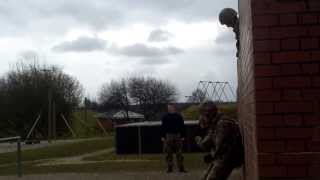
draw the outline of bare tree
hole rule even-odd
[[[165,105],[169,102],[176,101],[177,90],[173,85],[168,82],[160,80],[150,77],[133,77],[129,79],[129,89],[130,97],[133,99],[134,103],[138,104],[140,108],[143,112],[145,116],[146,120],[156,119],[157,114],[164,110]]]
[[[130,102],[129,94],[128,90],[127,81],[123,79],[119,81],[112,81],[103,85],[99,93],[99,102],[105,107],[109,109],[120,109],[125,111],[127,119],[129,118]]]

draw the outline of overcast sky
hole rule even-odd
[[[185,100],[184,96],[190,95],[197,86],[200,80],[217,81],[228,81],[236,88],[236,76],[235,39],[231,29],[221,26],[218,22],[217,16],[222,8],[228,7],[237,8],[237,0],[98,0],[0,0],[0,7],[0,76],[9,70],[11,64],[15,63],[21,55],[37,53],[44,62],[61,66],[65,72],[77,78],[85,88],[85,94],[92,98],[96,97],[98,91],[103,83],[133,75],[146,75],[167,80],[177,85],[181,101]]]

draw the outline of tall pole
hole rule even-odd
[[[88,102],[87,98],[85,98],[84,103],[84,108],[85,118],[85,122],[87,122],[87,100]]]
[[[52,127],[53,133],[52,131],[53,139],[54,140],[56,140],[56,105],[55,101],[53,101],[52,106]]]
[[[51,142],[52,132],[52,94],[51,89],[49,84],[48,97],[48,142]]]

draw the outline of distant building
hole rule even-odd
[[[123,110],[119,110],[121,111],[111,111],[97,114],[96,117],[100,122],[103,127],[107,130],[111,130],[115,127],[114,126],[128,123],[139,122],[144,121],[144,115],[142,114],[130,111],[127,112]]]

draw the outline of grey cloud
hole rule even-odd
[[[156,25],[166,24],[168,21],[173,20],[188,22],[196,22],[216,19],[220,10],[225,7],[237,8],[237,1],[231,0],[218,1],[212,0],[152,0],[107,0],[92,0],[88,1],[70,0],[57,0],[53,1],[49,0],[5,0],[0,2],[0,9],[1,35],[6,34],[16,35],[17,34],[34,34],[44,32],[51,34],[55,33],[60,34],[64,33],[71,29],[80,27],[89,28],[98,31],[117,26],[126,25],[130,23],[146,23]]]
[[[120,47],[115,46],[115,45],[110,48],[110,52],[121,55],[124,55],[130,57],[160,57],[179,54],[183,52],[183,50],[175,47],[168,47],[160,48],[146,45],[144,44],[138,43],[132,45],[120,48]]]
[[[63,42],[62,43],[57,45],[52,48],[53,51],[62,52],[86,52],[104,50],[106,47],[107,42],[105,40],[97,38],[85,37],[81,37],[77,39],[76,40]]]
[[[167,64],[171,61],[169,59],[165,58],[146,58],[141,60],[140,59],[140,63],[144,65],[160,65]]]
[[[160,42],[167,41],[171,38],[174,37],[172,36],[174,35],[169,32],[164,30],[158,29],[154,30],[150,33],[148,40],[148,41],[153,42]]]

